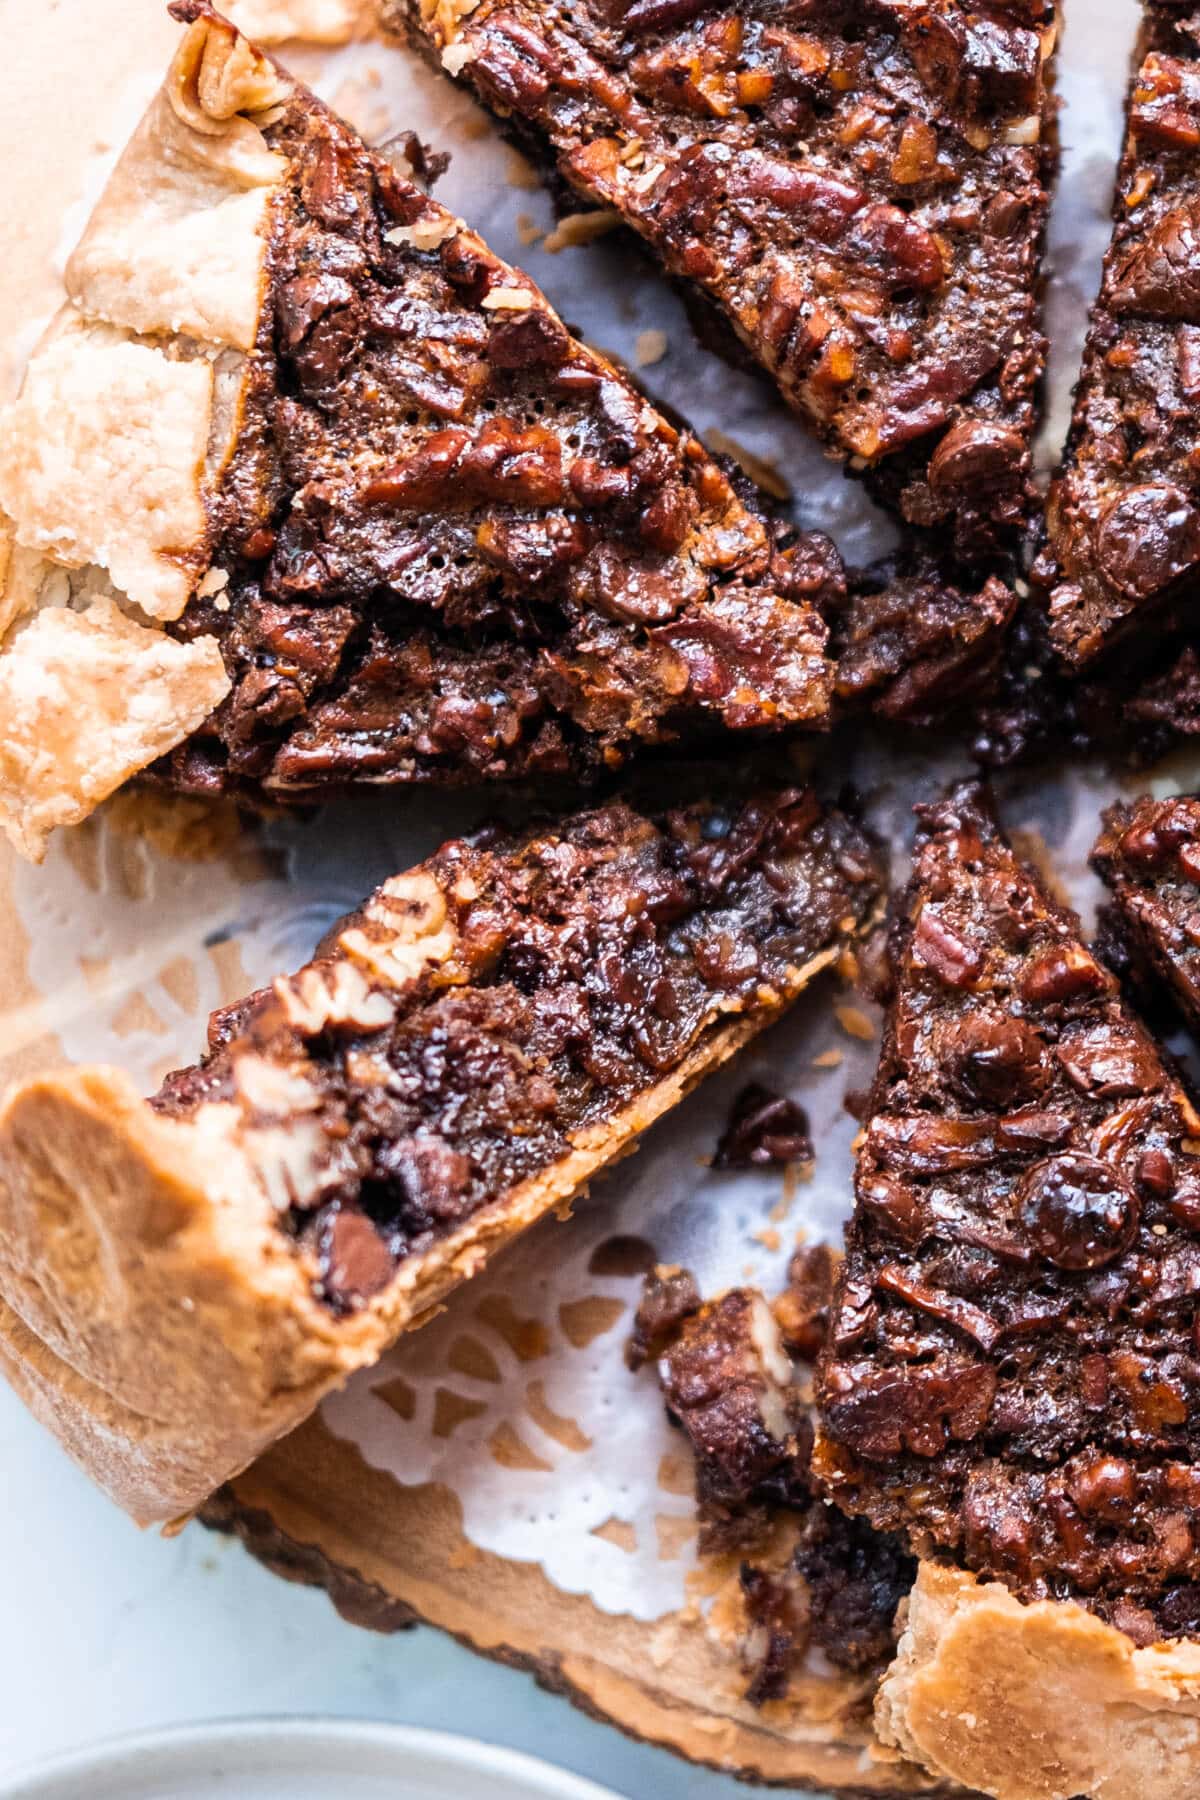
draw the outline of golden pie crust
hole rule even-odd
[[[267,147],[260,126],[292,90],[273,64],[223,21],[204,17],[187,28],[158,96],[120,159],[66,272],[69,301],[33,355],[20,395],[0,420],[0,825],[23,854],[40,860],[50,830],[85,817],[103,798],[193,731],[229,691],[216,642],[178,643],[160,628],[180,615],[209,564],[209,501],[237,438],[245,354],[255,341],[266,285],[267,230],[284,161]]]
[[[1192,1800],[1200,1781],[1200,1644],[1187,1639],[1138,1648],[1128,1636],[1073,1602],[1021,1603],[1002,1585],[938,1563],[921,1563],[897,1652],[876,1697],[875,1718],[880,1738],[936,1775],[1005,1800]]]

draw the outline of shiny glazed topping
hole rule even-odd
[[[915,525],[945,524],[970,553],[1000,541],[1028,517],[1029,434],[1045,346],[1037,328],[1036,291],[1051,119],[1043,70],[1055,29],[1049,0],[1008,0],[977,11],[957,1],[758,0],[733,8],[713,0],[576,0],[566,8],[529,0],[390,0],[390,16],[498,110],[507,127],[553,157],[558,172],[591,199],[618,210],[677,274],[699,284],[795,405],[855,468],[870,464],[878,493]]]
[[[241,1107],[246,1133],[284,1133],[286,1166],[271,1190],[285,1226],[316,1259],[318,1291],[337,1309],[350,1309],[386,1284],[396,1265],[568,1155],[579,1132],[606,1130],[624,1107],[669,1075],[726,1015],[773,1011],[798,990],[800,968],[862,920],[879,890],[873,852],[861,833],[840,814],[824,814],[811,793],[779,789],[731,807],[702,803],[655,822],[619,803],[513,839],[492,831],[449,843],[420,869],[385,885],[362,912],[337,929],[313,965],[214,1019],[208,1059],[167,1079],[153,1104],[177,1116],[210,1101],[232,1101]]]
[[[1141,1637],[1166,1629],[1200,1570],[1200,1472],[1195,1424],[1200,1387],[1195,1298],[1200,1291],[1200,1121],[1151,1038],[1122,1003],[1113,977],[1078,940],[1076,920],[1053,903],[1001,838],[979,789],[964,788],[922,813],[914,869],[894,943],[897,989],[856,1170],[856,1206],[818,1389],[823,1423],[815,1467],[840,1504],[924,1548],[943,1547],[1027,1597],[1074,1595]]]
[[[666,422],[614,368],[575,341],[526,277],[494,257],[443,208],[300,89],[266,136],[289,160],[270,251],[270,302],[252,367],[247,420],[221,493],[214,567],[178,629],[217,635],[235,687],[215,715],[159,772],[188,791],[324,789],[349,781],[461,780],[561,772],[584,776],[619,763],[631,748],[698,728],[824,724],[830,697],[824,626],[813,604],[839,595],[844,575],[833,545],[819,534],[784,534],[745,503],[696,438]]]

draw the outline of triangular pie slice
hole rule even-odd
[[[690,433],[667,422],[617,369],[572,337],[529,278],[492,255],[478,237],[216,15],[190,3],[175,10],[189,24],[164,86],[118,165],[67,271],[71,304],[38,350],[0,436],[0,511],[9,521],[0,615],[0,821],[27,853],[147,764],[170,785],[201,793],[308,795],[342,785],[594,774],[685,730],[825,724],[832,684],[817,601],[841,590],[842,566],[826,538],[776,532]]]
[[[18,1088],[0,1114],[0,1355],[13,1382],[89,1470],[140,1520],[168,1519],[189,1510],[484,1263],[492,1251],[580,1190],[703,1077],[779,1014],[876,913],[880,874],[861,830],[804,791],[774,789],[729,805],[704,801],[655,819],[618,802],[512,838],[494,828],[444,846],[422,866],[390,880],[329,936],[311,964],[212,1018],[209,1054],[145,1102],[119,1070],[89,1067],[39,1077]]]
[[[1115,926],[1118,947],[1129,957],[1134,981],[1169,994],[1193,1030],[1200,1028],[1200,796],[1185,795],[1159,800],[1147,795],[1133,802],[1117,802],[1105,811],[1102,831],[1092,851],[1092,863],[1113,894],[1109,923]]]
[[[1024,1599],[1072,1593],[1136,1634],[1175,1635],[1198,1622],[1200,1486],[1192,1427],[1200,1372],[1191,1335],[1200,1280],[1200,1124],[1174,1070],[1120,998],[1115,980],[1080,941],[1078,921],[1055,902],[1005,843],[979,790],[966,787],[922,813],[913,869],[894,941],[896,992],[855,1170],[855,1209],[820,1382],[822,1472],[840,1505],[1008,1583]]]
[[[1063,469],[1053,485],[1048,508],[1049,543],[1040,573],[1049,586],[1049,629],[1056,650],[1072,669],[1084,667],[1127,635],[1144,629],[1169,605],[1194,607],[1200,579],[1200,507],[1194,454],[1200,411],[1200,204],[1196,154],[1200,139],[1200,60],[1189,13],[1156,0],[1147,0],[1127,115],[1127,134],[1113,201],[1115,224],[1090,325]]]
[[[383,15],[494,108],[509,131],[592,202],[612,209],[647,241],[671,274],[695,285],[823,439],[912,524],[939,527],[970,554],[1013,540],[1031,513],[1030,441],[1045,350],[1038,323],[1039,268],[1054,131],[1047,65],[1056,30],[1052,0],[1013,0],[977,9],[958,0],[820,0],[802,7],[698,0],[578,0],[568,8],[531,0],[384,0]]]
[[[1015,1800],[1084,1793],[1163,1800],[1193,1791],[1200,1768],[1196,1730],[1200,1619],[1200,1478],[1196,1310],[1200,1284],[1200,1119],[1156,1043],[1123,1003],[1115,980],[1080,941],[1078,923],[1007,846],[982,791],[966,785],[921,813],[913,869],[892,940],[896,989],[855,1168],[855,1205],[818,1382],[820,1422],[813,1468],[839,1507],[903,1536],[924,1559],[899,1656],[876,1707],[882,1733],[937,1773]],[[1161,1737],[1163,1760],[1145,1759],[1146,1740]]]

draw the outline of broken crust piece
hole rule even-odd
[[[67,271],[73,307],[36,356],[0,438],[0,505],[26,579],[0,599],[11,628],[0,668],[48,607],[68,602],[56,565],[89,582],[207,671],[209,703],[201,729],[194,706],[179,711],[169,758],[164,703],[156,732],[126,732],[121,763],[85,792],[67,776],[27,795],[16,770],[6,809],[10,832],[35,855],[51,823],[83,816],[122,777],[155,762],[154,777],[192,794],[309,795],[357,781],[400,783],[603,773],[636,747],[700,729],[827,725],[832,687],[818,602],[841,594],[844,571],[827,538],[783,531],[745,503],[697,439],[665,421],[612,365],[574,340],[537,289],[217,16],[189,3],[175,9],[190,22],[164,86],[115,171]],[[89,747],[97,736],[85,713],[78,730]]]
[[[1122,1001],[1114,978],[1079,940],[1079,925],[1006,845],[982,791],[966,785],[921,813],[912,876],[893,939],[895,994],[855,1170],[855,1207],[818,1382],[820,1429],[813,1468],[835,1502],[881,1529],[902,1531],[919,1555],[941,1550],[1030,1600],[1070,1595],[1142,1644],[1200,1634],[1200,1462],[1196,1434],[1195,1296],[1200,1286],[1200,1120],[1170,1061]]]
[[[731,810],[707,803],[654,822],[620,804],[511,841],[492,832],[446,845],[423,866],[386,883],[302,971],[212,1018],[208,1058],[174,1076],[146,1103],[123,1074],[102,1067],[46,1076],[19,1087],[0,1115],[0,1295],[19,1322],[17,1383],[81,1462],[140,1521],[184,1514],[480,1267],[492,1250],[581,1189],[593,1174],[631,1149],[640,1132],[779,1013],[869,920],[879,891],[871,847],[848,821],[795,790],[760,795]]]
[[[1020,1603],[1005,1587],[938,1564],[923,1563],[908,1602],[907,1620],[897,1655],[877,1693],[875,1723],[882,1741],[942,1778],[1005,1800],[1192,1800],[1200,1777],[1200,1646],[1192,1641],[1137,1648],[1126,1635],[1072,1602]]]
[[[1063,467],[1052,485],[1047,510],[1049,546],[1038,566],[1039,585],[1048,587],[1048,625],[1053,647],[1072,671],[1087,666],[1127,635],[1143,637],[1158,625],[1167,606],[1194,607],[1200,566],[1200,509],[1193,456],[1200,402],[1200,185],[1196,153],[1200,130],[1200,61],[1186,12],[1159,0],[1145,0],[1138,59],[1127,106],[1127,135],[1113,200],[1115,224],[1090,324]]]
[[[716,0],[582,0],[567,10],[536,0],[386,0],[382,16],[489,104],[517,139],[545,155],[562,178],[644,236],[671,274],[696,284],[819,435],[913,525],[942,527],[970,555],[1011,540],[1031,515],[1030,442],[1045,345],[1038,327],[1039,264],[1054,132],[1046,66],[1057,28],[1049,0],[1014,0],[982,11],[956,1],[832,0],[785,10],[763,0],[733,8]]]

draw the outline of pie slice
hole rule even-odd
[[[1053,644],[1068,666],[1082,668],[1171,602],[1185,607],[1194,601],[1200,557],[1200,509],[1194,452],[1200,403],[1200,58],[1187,13],[1160,0],[1147,0],[1114,203],[1115,224],[1087,340],[1064,467],[1053,486],[1048,513],[1049,544],[1040,573],[1049,586],[1049,620]]]
[[[1200,1372],[1192,1336],[1200,1273],[1200,1123],[1173,1070],[1120,998],[1115,980],[1078,940],[1078,922],[1052,900],[1004,842],[979,790],[965,787],[922,814],[913,870],[893,948],[897,989],[856,1166],[854,1215],[821,1375],[819,1471],[840,1506],[1006,1583],[1024,1600],[1071,1594],[1143,1642],[1184,1634],[1200,1625],[1200,1480],[1195,1435]]]
[[[1132,960],[1133,977],[1151,989],[1160,984],[1172,997],[1192,1029],[1200,1029],[1200,797],[1185,795],[1158,801],[1147,795],[1132,803],[1119,802],[1107,809],[1103,817],[1104,828],[1092,851],[1092,864],[1113,893],[1112,919],[1120,946]]]
[[[755,1288],[734,1288],[705,1304],[687,1271],[658,1270],[648,1277],[630,1351],[633,1367],[653,1353],[669,1414],[685,1431],[694,1452],[700,1554],[715,1571],[734,1563],[724,1604],[718,1590],[713,1613],[734,1638],[752,1704],[801,1699],[820,1681],[828,1707],[836,1690],[846,1713],[864,1713],[882,1670],[896,1652],[896,1610],[915,1577],[916,1564],[896,1540],[824,1504],[811,1476],[811,1391],[802,1366],[819,1346],[827,1316],[836,1259],[828,1247],[816,1245],[795,1253],[784,1289],[772,1306]]]
[[[509,131],[591,201],[616,210],[677,276],[695,284],[827,444],[912,524],[940,527],[972,554],[1012,540],[1031,514],[1030,441],[1044,353],[1036,301],[1054,123],[1046,70],[1056,31],[1052,0],[1013,0],[977,10],[960,0],[830,0],[784,9],[766,0],[736,7],[713,0],[583,0],[567,8],[526,0],[384,0],[383,15],[496,110]]]
[[[19,1087],[0,1114],[0,1287],[3,1360],[12,1379],[85,1467],[142,1521],[185,1513],[482,1265],[492,1250],[576,1193],[702,1077],[778,1015],[867,922],[880,891],[874,851],[857,827],[804,792],[775,789],[729,807],[707,801],[654,820],[619,802],[510,839],[494,829],[445,845],[426,864],[386,882],[300,972],[213,1016],[205,1060],[171,1076],[148,1103],[116,1069],[86,1068],[44,1076]]]
[[[1013,1800],[1089,1794],[1112,1800],[1179,1800],[1196,1788],[1200,1736],[1200,1459],[1197,1455],[1196,1297],[1200,1290],[1200,1123],[1171,1066],[1119,997],[1115,981],[1078,939],[1078,925],[1006,846],[981,790],[966,785],[921,813],[913,872],[893,939],[896,992],[856,1165],[855,1207],[818,1382],[820,1421],[813,1470],[840,1508],[902,1535],[923,1558],[897,1662],[882,1686],[875,1717],[883,1736],[938,1774]]]
[[[593,774],[686,729],[825,724],[832,685],[817,602],[841,591],[841,564],[826,538],[777,532],[689,433],[665,421],[611,364],[573,339],[539,291],[426,194],[216,15],[190,0],[175,11],[190,22],[163,88],[117,167],[67,271],[71,304],[34,357],[22,393],[0,428],[0,514],[9,518],[0,603],[0,820],[22,850],[37,856],[52,826],[80,819],[129,775],[151,765],[157,778],[191,793],[310,795],[353,781],[392,783]]]

